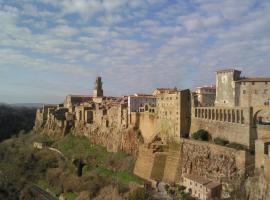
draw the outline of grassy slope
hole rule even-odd
[[[5,141],[0,145],[0,174],[6,174],[4,177],[0,175],[0,188],[6,188],[11,195],[15,190],[24,191],[26,181],[33,182],[45,189],[48,189],[57,196],[64,191],[65,195],[68,199],[74,199],[79,192],[91,188],[90,191],[94,196],[99,189],[95,185],[102,187],[109,184],[114,183],[126,185],[131,182],[142,183],[144,182],[132,174],[133,164],[133,158],[123,152],[113,153],[108,153],[104,147],[91,145],[88,139],[84,137],[80,137],[68,136],[62,139],[55,139],[40,135],[28,134],[21,135],[17,138],[13,138]],[[41,150],[37,150],[33,148],[33,142],[51,141],[53,147],[60,150],[68,160],[63,160],[58,154],[47,149]],[[76,175],[76,168],[71,162],[75,159],[81,159],[85,164],[83,171],[83,176],[79,178]],[[5,186],[4,182],[12,183],[14,187]],[[0,189],[0,199],[2,198]],[[26,195],[30,191],[25,191]]]

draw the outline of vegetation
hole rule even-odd
[[[9,138],[13,135],[19,136],[17,135],[20,133],[25,133],[29,131],[33,128],[35,119],[36,108],[18,107],[12,107],[1,103],[0,108],[0,142],[4,140],[5,139]]]
[[[225,146],[230,143],[229,142],[229,141],[225,139],[218,137],[214,139],[214,143],[220,145]]]
[[[247,147],[244,145],[237,143],[233,142],[226,145],[226,146],[230,148],[233,148],[237,150],[247,150]]]
[[[120,193],[125,193],[129,192],[129,183],[132,182],[141,184],[143,181],[132,174],[134,161],[132,157],[123,152],[113,153],[107,152],[104,147],[91,145],[88,138],[82,137],[67,136],[61,139],[51,138],[45,135],[31,134],[24,134],[17,137],[3,141],[0,146],[0,199],[35,199],[36,194],[32,194],[31,187],[32,183],[44,189],[49,191],[57,197],[62,194],[67,199],[73,200],[78,196],[86,195],[87,197],[92,198],[101,195],[101,190],[111,185]],[[53,148],[58,148],[64,155],[64,156],[47,148],[40,150],[34,149],[33,142],[49,142]],[[82,171],[82,176],[78,177],[76,165],[74,163],[75,160],[81,160],[84,164]]]
[[[205,130],[201,129],[196,132],[192,134],[192,138],[196,140],[207,141],[209,140],[209,133]]]
[[[148,191],[144,188],[137,188],[139,189],[135,190],[130,194],[128,199],[131,200],[150,200],[150,195]]]
[[[186,187],[185,186],[177,185],[179,184],[175,184],[170,186],[169,185],[165,185],[165,189],[172,198],[176,200],[196,200],[196,198],[192,197],[189,193],[185,192]]]
[[[248,147],[244,145],[234,142],[230,143],[228,140],[221,138],[218,137],[214,139],[214,143],[219,145],[229,147],[227,148],[232,148],[238,150],[248,150]],[[255,153],[251,151],[250,151],[250,153]]]

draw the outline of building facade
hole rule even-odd
[[[269,104],[270,98],[270,77],[251,77],[247,78],[245,77],[241,77],[241,71],[233,69],[229,69],[227,70],[223,70],[217,71],[216,78],[216,95],[215,106],[232,107],[240,106],[243,107],[250,107],[263,106]]]
[[[186,174],[182,175],[182,179],[183,177],[182,185],[186,187],[186,192],[190,193],[192,196],[197,198],[201,200],[219,200],[221,197],[222,186],[220,183],[216,182],[214,182],[206,178],[198,176],[191,174]]]
[[[216,90],[215,86],[204,86],[202,87],[197,87],[194,94],[194,98],[195,104],[196,106],[205,107],[214,106],[216,97]]]
[[[161,136],[167,140],[174,140],[178,141],[182,137],[188,137],[189,133],[190,123],[190,119],[191,95],[189,90],[182,90],[180,91],[176,89],[156,89],[154,93],[157,99],[157,110],[156,108],[157,117],[158,131]]]

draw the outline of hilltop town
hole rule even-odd
[[[185,190],[193,196],[203,200],[227,198],[228,193],[233,190],[235,184],[241,185],[248,177],[252,177],[256,171],[260,171],[265,182],[270,182],[270,77],[247,77],[241,76],[241,71],[233,69],[224,69],[216,72],[216,81],[215,86],[206,86],[198,87],[194,92],[188,89],[180,90],[176,88],[156,88],[152,94],[142,94],[138,93],[130,96],[114,97],[104,95],[101,77],[97,77],[94,85],[93,94],[88,96],[68,95],[65,99],[63,104],[53,105],[45,105],[37,110],[34,131],[43,134],[63,136],[70,134],[77,136],[85,136],[90,139],[92,143],[104,146],[111,152],[124,151],[136,157],[136,163],[133,173],[146,180],[171,184],[176,183],[185,186]],[[262,197],[269,200],[268,194],[263,192]]]

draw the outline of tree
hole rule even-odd
[[[192,134],[192,138],[196,140],[207,141],[209,140],[209,134],[206,130],[202,129],[201,129],[196,132]]]

